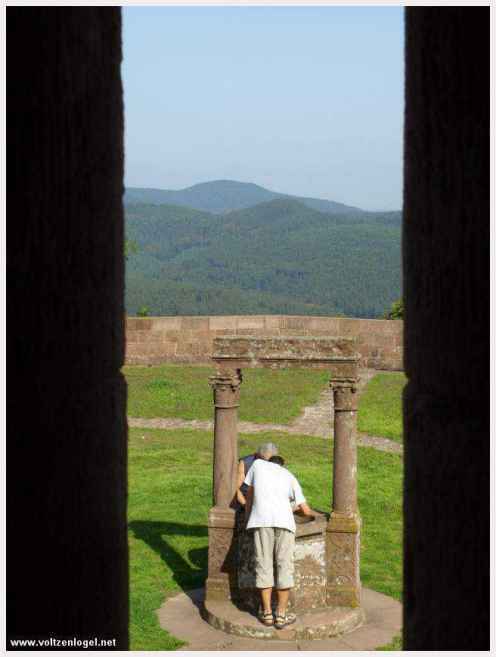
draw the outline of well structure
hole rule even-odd
[[[250,534],[242,529],[241,514],[235,503],[238,459],[237,420],[243,369],[257,367],[276,369],[297,367],[327,369],[333,394],[334,430],[332,504],[328,513],[323,511],[312,521],[296,516],[295,571],[295,586],[291,593],[290,604],[298,613],[300,619],[291,631],[296,636],[308,638],[323,638],[354,629],[362,623],[360,568],[360,537],[361,521],[357,501],[357,459],[356,440],[358,364],[359,358],[353,338],[335,337],[270,337],[236,336],[215,338],[212,358],[216,366],[216,374],[209,379],[213,390],[215,413],[213,483],[213,504],[208,516],[209,547],[205,602],[206,619],[212,624],[231,633],[267,638],[282,638],[282,633],[253,623],[246,625],[233,612],[234,608],[254,611],[258,603],[253,577],[253,554]]]

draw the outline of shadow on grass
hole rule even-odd
[[[150,521],[132,521],[128,524],[136,539],[144,541],[158,554],[171,571],[173,580],[181,587],[185,593],[191,594],[191,590],[203,586],[207,577],[208,555],[208,546],[192,549],[188,553],[189,561],[174,547],[167,540],[167,536],[208,537],[208,528],[203,525],[189,525],[181,523]]]

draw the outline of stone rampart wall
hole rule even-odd
[[[340,336],[357,337],[357,349],[361,355],[360,366],[385,370],[403,370],[403,322],[399,320],[374,320],[349,318],[272,315],[250,316],[187,316],[140,318],[126,318],[126,364],[140,364],[145,365],[175,362],[194,363],[208,363],[211,354],[213,337],[231,335],[278,336],[291,335]]]

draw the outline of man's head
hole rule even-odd
[[[257,454],[266,460],[270,460],[271,457],[277,455],[278,451],[277,446],[273,443],[264,443],[258,447]]]
[[[276,456],[272,456],[269,460],[269,462],[274,463],[282,467],[285,463],[284,459],[280,456],[278,455],[274,455]]]

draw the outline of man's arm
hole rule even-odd
[[[251,512],[252,508],[254,491],[254,487],[253,486],[249,486],[246,497],[245,517],[245,521],[247,525]]]
[[[304,496],[300,485],[297,479],[293,476],[293,493],[296,505],[297,505],[295,511],[301,513],[306,516],[315,517],[316,513],[309,507]]]
[[[241,492],[240,488],[243,483],[245,476],[244,463],[240,460],[238,464],[238,471],[236,497],[237,501],[243,506],[247,505],[246,504],[246,499],[242,492]]]
[[[315,517],[318,514],[310,508],[307,504],[308,503],[304,502],[299,505],[296,509],[297,512],[301,512],[303,515]]]
[[[248,471],[245,478],[243,482],[248,488],[246,495],[246,499],[244,495],[243,497],[246,503],[245,510],[245,522],[247,523],[251,512],[253,500],[254,490],[254,482],[255,478],[254,473],[257,467],[257,461],[255,461]]]

